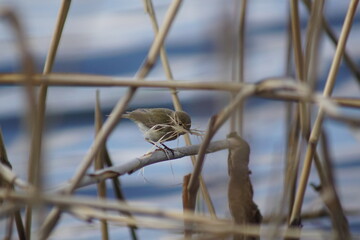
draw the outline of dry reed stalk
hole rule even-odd
[[[360,71],[357,66],[355,62],[352,59],[346,49],[344,51],[344,60],[347,65],[356,78],[359,83],[360,83]],[[338,40],[335,34],[329,25],[327,21],[323,15],[322,18],[322,27],[324,28],[325,32],[328,36],[335,46],[337,46],[338,42]],[[309,0],[303,0],[303,2],[308,10],[309,12],[311,9],[311,1]]]
[[[228,82],[224,83],[214,82],[202,82],[194,80],[194,82],[182,81],[169,81],[159,80],[148,82],[150,81],[136,81],[126,78],[118,78],[112,77],[81,74],[57,74],[47,74],[46,76],[38,75],[34,75],[32,78],[32,84],[37,85],[44,81],[49,85],[54,86],[66,86],[71,87],[75,86],[102,87],[111,87],[115,86],[130,87],[161,88],[174,88],[186,90],[203,90],[220,91],[237,92],[246,86],[252,85],[256,85],[258,84],[246,83],[232,83]],[[300,97],[298,93],[282,91],[283,92],[273,92],[270,91],[266,92],[258,92],[254,93],[254,96],[270,99],[295,102],[300,101]],[[332,101],[342,106],[358,108],[360,107],[360,98],[331,97],[327,97]],[[5,84],[24,84],[25,75],[21,74],[0,74],[0,83]],[[269,78],[259,81],[259,82],[278,80],[283,80],[285,87],[287,81],[292,81],[294,80],[288,77],[286,78]],[[310,102],[316,102],[311,98],[304,99]]]
[[[301,102],[299,108],[294,114],[293,125],[289,133],[287,159],[285,177],[284,193],[282,203],[288,197],[289,219],[291,214],[291,210],[293,206],[295,195],[298,172],[300,156],[300,151],[303,141],[301,134],[306,140],[310,133],[310,113],[308,104]],[[293,34],[295,52],[295,56],[298,60],[295,59],[296,69],[297,75],[300,80],[307,83],[310,87],[310,89],[314,89],[316,77],[318,49],[321,18],[323,6],[323,0],[314,2],[315,6],[311,12],[308,24],[306,39],[305,56],[302,56],[301,43],[301,39],[295,39],[294,38],[300,38],[300,29],[296,29],[292,31]],[[292,29],[301,27],[299,25],[298,7],[296,3],[290,7],[292,7]]]
[[[126,201],[123,193],[121,187],[120,181],[118,177],[113,177],[115,178],[111,178],[113,184],[113,188],[116,199],[121,200],[119,201]],[[107,167],[112,167],[114,166],[111,159],[110,160],[110,156],[106,147],[105,148],[105,160]],[[134,240],[138,239],[136,232],[137,227],[135,226],[127,226],[130,228],[131,238]],[[131,213],[127,211],[119,211],[123,214],[129,217],[133,217]]]
[[[295,67],[297,78],[301,81],[305,81],[304,74],[304,62],[302,50],[301,37],[301,33],[299,16],[298,9],[298,0],[291,0],[290,3],[291,23],[292,37],[294,52]]]
[[[20,188],[21,189],[29,189],[33,190],[34,189],[33,185],[29,184],[26,181],[22,180],[14,174],[8,166],[2,163],[0,163],[0,176],[3,181],[7,182],[7,184],[12,184],[15,186]]]
[[[247,4],[247,0],[242,0],[241,5],[240,19],[239,28],[239,55],[238,82],[242,83],[244,82],[245,62],[245,48],[246,20]],[[244,116],[244,106],[242,102],[239,107],[237,112],[238,118],[238,131],[240,136],[244,135],[243,134]]]
[[[296,185],[297,174],[298,170],[297,171],[298,166],[296,163],[298,158],[297,153],[299,153],[299,134],[300,136],[299,119],[298,115],[299,113],[298,108],[294,111],[295,105],[291,102],[286,102],[285,109],[286,107],[285,124],[286,122],[285,131],[286,131],[285,136],[285,166],[283,182],[283,190],[282,195],[280,199],[277,212],[271,215],[271,220],[274,224],[274,231],[269,233],[270,239],[275,239],[278,235],[278,230],[282,224],[282,216],[285,215],[285,212],[290,210],[293,203],[293,195],[295,194],[293,190]],[[293,68],[292,70],[293,63],[292,59],[295,59],[295,57],[293,58],[294,49],[293,44],[293,34],[292,25],[294,22],[294,15],[290,12],[287,16],[287,36],[285,69],[285,76],[292,76]]]
[[[154,8],[153,7],[152,0],[144,0],[145,11],[149,14],[155,35],[155,36],[159,33],[159,28]],[[216,213],[206,185],[202,176],[200,176],[200,186],[203,197],[210,213],[214,217],[216,217]],[[160,57],[167,80],[174,81],[174,78],[170,66],[166,50],[163,45],[160,50]],[[177,88],[171,88],[170,90],[172,98],[173,106],[176,111],[182,111],[183,109],[181,103],[177,94]],[[183,135],[186,145],[188,146],[192,145],[189,134],[185,134]],[[195,156],[190,156],[193,165],[195,164],[196,160]]]
[[[198,182],[198,177],[201,171],[205,154],[206,149],[208,144],[213,136],[216,132],[227,119],[231,114],[232,112],[244,98],[248,97],[252,95],[256,92],[265,92],[272,88],[272,92],[276,89],[292,88],[303,94],[303,99],[311,98],[311,93],[309,89],[307,89],[305,85],[298,85],[295,83],[279,81],[274,80],[272,81],[265,81],[258,84],[254,86],[248,85],[241,90],[238,94],[234,100],[218,115],[214,121],[214,126],[208,128],[198,155],[197,162],[195,166],[194,170],[189,183],[188,189],[193,195],[197,190]],[[325,105],[321,105],[322,113],[325,114],[325,108],[329,107]]]
[[[319,208],[319,209],[310,210],[308,211],[302,212],[301,217],[301,219],[305,220],[318,219],[326,217],[329,217],[329,212],[327,209],[323,208]],[[350,209],[345,209],[344,212],[346,216],[358,216],[360,213],[360,209],[352,208],[348,208]],[[262,224],[269,224],[269,223],[273,224],[273,215],[269,214],[264,216],[263,215],[263,219]],[[286,222],[287,217],[285,214],[281,216],[278,216],[282,219],[280,220]]]
[[[315,126],[318,126],[318,128],[321,128],[321,124],[325,113],[331,114],[334,113],[336,114],[331,116],[335,116],[342,117],[339,113],[330,108],[334,102],[342,104],[346,106],[359,107],[359,99],[330,98],[330,97],[338,65],[339,64],[335,62],[338,61],[338,50],[341,44],[345,45],[346,37],[345,38],[344,43],[341,42],[343,37],[344,33],[342,32],[337,50],[334,59],[329,75],[324,92],[324,97],[320,98],[314,94],[315,95],[309,95],[299,92],[295,91],[287,91],[287,90],[280,92],[276,92],[278,87],[272,88],[268,87],[267,91],[263,89],[261,90],[258,89],[259,84],[252,85],[250,86],[245,84],[240,86],[240,84],[234,85],[240,90],[233,90],[235,89],[230,90],[230,85],[223,88],[222,83],[215,83],[217,84],[212,83],[208,85],[203,85],[195,83],[193,87],[190,82],[190,85],[182,86],[186,89],[197,89],[195,88],[204,89],[207,87],[211,88],[211,90],[230,91],[230,92],[241,91],[249,87],[255,87],[257,90],[250,94],[251,95],[266,96],[264,97],[276,98],[281,100],[292,101],[300,101],[301,103],[305,102],[314,102],[320,105],[320,109],[315,123],[314,130],[320,132],[320,130],[316,130]],[[103,83],[101,83],[101,79],[104,79],[104,77],[94,77],[90,82],[86,81],[75,82],[79,79],[73,82],[70,78],[64,79],[62,75],[60,75],[60,79],[55,79],[55,82],[50,78],[53,76],[48,76],[38,77],[37,80],[30,74],[25,74],[23,75],[17,75],[20,77],[14,80],[16,81],[11,80],[10,82],[18,84],[23,84],[25,83],[28,90],[27,96],[29,97],[30,101],[32,98],[32,86],[35,86],[37,84],[41,84],[41,88],[42,87],[46,88],[52,84],[56,85],[60,83],[60,84],[64,83],[70,86],[74,86],[78,84],[84,86],[84,85],[88,86],[90,85],[92,86],[104,84],[108,86],[114,86],[111,84],[121,84],[118,86],[132,86],[129,90],[127,96],[123,99],[123,103],[122,107],[125,108],[132,97],[135,93],[137,87],[143,86],[142,83],[130,83],[128,85],[124,82],[119,83],[112,80],[115,78],[106,78],[106,81]],[[120,222],[120,224],[130,224],[130,223],[134,224],[135,220],[129,218],[127,219],[117,216],[114,217],[102,211],[93,211],[93,209],[86,209],[82,208],[77,210],[76,209],[72,212],[77,212],[81,215],[82,213],[85,216],[95,217],[101,219],[111,219],[115,222]],[[148,72],[155,62],[158,50],[157,48],[160,47],[160,54],[163,59],[163,52],[166,58],[166,53],[163,47],[162,43],[157,42],[156,46],[150,50],[148,58],[143,67],[139,72],[138,76],[138,80],[142,80],[146,76]],[[172,94],[175,108],[181,108],[180,101],[178,100],[175,88],[180,85],[180,88],[182,83],[178,83],[178,82],[174,84],[165,82],[166,83],[158,83],[152,84],[154,83],[147,84],[146,82],[146,87],[164,87],[172,89]],[[214,119],[215,125],[209,124],[208,135],[201,147],[204,149],[207,149],[206,146],[211,141],[211,135],[213,135],[216,130],[214,130],[215,126],[219,127],[224,123],[222,122],[219,123],[218,119]],[[318,156],[316,154],[315,150],[316,146],[319,136],[316,137],[316,133],[314,133],[315,138],[312,139],[310,135],[310,139],[307,151],[313,151],[312,154],[315,158],[317,164],[319,164]],[[29,188],[31,192],[34,190],[31,184],[20,182],[19,184],[20,179],[19,179],[10,171],[11,175],[8,175],[8,179],[13,179],[21,186],[25,188]],[[39,128],[34,132],[40,132],[40,140],[35,141],[38,145],[40,141],[40,145],[32,147],[32,151],[38,148],[40,153],[31,154],[31,158],[38,159],[40,160],[41,137],[42,130],[38,130],[41,128]],[[208,230],[202,230],[210,227],[208,226],[200,226],[195,230],[198,230],[215,234],[226,234],[222,232],[227,230],[222,230],[218,231],[214,229]],[[308,80],[311,71],[309,70],[311,65],[308,60],[303,64],[305,64],[303,74],[308,77],[303,78]],[[206,150],[202,150],[202,159],[198,160],[195,167],[201,169],[198,171],[200,174],[205,154],[204,151]],[[30,207],[33,203],[31,202],[35,199],[41,200],[36,194],[32,194],[25,202],[28,202]],[[55,211],[55,213],[52,212],[50,215],[50,220],[52,215],[54,219],[53,224],[55,225],[60,213]],[[66,193],[70,193],[77,187],[79,187],[79,184],[74,184],[73,190],[72,188],[67,188]],[[165,71],[170,71],[171,75],[167,75],[168,79],[173,79],[169,65],[168,67],[164,66]],[[321,167],[317,167],[320,171],[319,175],[323,179],[326,174],[320,172],[324,169]],[[289,230],[289,236],[294,236],[299,237],[300,231],[294,230],[298,234],[290,235],[293,230]],[[309,119],[307,114],[305,116],[304,111],[299,115],[304,119]],[[81,174],[79,176],[78,183],[81,181],[80,185],[81,184],[84,179],[84,175],[80,176]],[[349,118],[341,118],[341,120],[347,121],[351,123],[353,119]],[[100,143],[98,149],[102,148],[100,145],[105,143],[106,137],[105,135],[104,140],[99,140],[104,142]],[[35,191],[37,191],[41,188],[35,183]],[[12,212],[20,207],[15,205],[15,208],[10,208]],[[235,233],[244,232],[234,230],[230,231],[231,233]],[[324,201],[326,203],[328,192],[323,195],[325,196]],[[339,50],[339,52],[342,51],[344,55],[346,53],[344,48],[343,50]],[[333,183],[330,183],[330,186],[335,190]],[[314,19],[309,22],[318,21],[318,17],[316,21],[314,15]],[[5,78],[9,76],[13,77],[16,75],[5,75]],[[223,121],[225,121],[227,117],[224,117],[221,115]],[[0,76],[0,83],[2,80],[4,75]],[[91,214],[86,215],[86,211],[90,211]],[[70,0],[66,0],[62,3],[67,2],[70,4]],[[316,0],[313,4],[320,4]],[[304,133],[306,128],[303,126],[303,135]],[[331,181],[331,176],[329,178],[330,180],[323,181],[321,182]],[[300,44],[300,48],[296,49],[301,51],[301,42]],[[76,76],[80,78],[82,77],[87,77],[85,75],[83,76]],[[35,124],[39,122],[38,120],[34,120]],[[309,41],[310,43],[310,33],[308,35]],[[98,150],[94,150],[94,156]],[[357,3],[352,2],[352,4],[355,4],[355,9]],[[304,195],[305,187],[304,185],[304,189],[302,194]],[[294,214],[295,204],[294,207],[292,214]],[[242,104],[242,100],[238,103],[238,104]],[[305,168],[304,164],[304,169],[302,175],[304,174]],[[109,175],[104,174],[104,175],[100,177],[107,176]],[[177,229],[181,229],[183,228],[174,227]],[[306,55],[305,59],[309,59],[306,57],[310,55]],[[5,82],[10,80],[5,79],[4,83]],[[311,155],[311,157],[309,161],[313,160]],[[99,180],[99,178],[95,179],[94,177],[95,181]],[[33,182],[39,182],[37,179]],[[297,194],[297,198],[299,193],[299,188]],[[301,202],[300,207],[299,213],[301,210]],[[351,4],[348,8],[350,12],[350,8]],[[46,90],[45,92],[45,98],[46,100]],[[31,109],[31,101],[29,109]],[[70,204],[74,203],[70,203],[69,206],[74,207]],[[305,237],[307,232],[303,231],[303,233],[305,232]],[[119,111],[120,116],[122,111]],[[0,214],[3,209],[0,209]],[[46,101],[44,100],[44,107]],[[298,31],[299,27],[295,30]],[[318,12],[315,9],[314,12]],[[349,14],[347,14],[347,20]],[[48,58],[52,58],[49,55]],[[356,73],[356,67],[354,71]],[[328,85],[332,85],[330,88]],[[34,104],[35,108],[36,108],[36,104]],[[114,174],[111,171],[110,174]],[[200,180],[200,186],[201,184],[201,178]],[[21,221],[21,215],[20,217],[20,223]],[[308,49],[315,47],[313,46]],[[36,115],[37,110],[34,114]],[[306,184],[307,179],[304,183]],[[166,34],[168,32],[165,32],[165,36]],[[340,57],[342,55],[339,53]],[[54,60],[55,53],[53,57]],[[54,63],[52,61],[51,65]],[[30,169],[31,164],[29,164]],[[330,173],[332,171],[327,171]],[[59,206],[64,206],[60,204]],[[335,223],[337,221],[332,221]],[[154,223],[154,228],[156,225]],[[141,226],[146,226],[145,224]],[[46,81],[49,79],[49,82]],[[286,89],[286,86],[283,88]],[[108,131],[111,132],[111,129]],[[297,63],[297,67],[299,66]],[[313,148],[312,150],[309,148]],[[305,158],[305,162],[307,161]],[[332,195],[335,193],[331,193]],[[303,198],[303,196],[299,197]],[[81,206],[83,205],[79,205],[79,207]],[[57,208],[58,210],[61,208]],[[346,54],[345,59],[346,61]],[[345,29],[345,23],[344,26]],[[325,93],[328,92],[328,94]],[[313,134],[313,132],[310,133]],[[34,174],[34,172],[31,173]],[[0,193],[1,196],[1,190]],[[50,52],[49,53],[51,56]],[[96,81],[91,81],[94,80]],[[308,153],[307,156],[308,158]],[[9,180],[12,181],[14,180]],[[12,198],[7,198],[10,199]],[[302,198],[301,200],[302,203]]]
[[[298,0],[291,0],[290,3],[291,25],[292,37],[294,53],[296,79],[301,82],[307,82],[304,65],[304,59],[301,40],[301,32],[298,5]],[[304,102],[300,101],[298,107],[299,114],[300,120],[300,128],[303,129],[303,132],[308,132],[309,130],[310,123],[309,110],[307,104]]]
[[[49,195],[41,195],[40,198],[47,203],[61,206],[65,208],[69,207],[73,208],[80,207],[88,207],[92,209],[111,210],[124,210],[144,215],[149,215],[158,218],[169,218],[164,222],[171,220],[179,220],[179,228],[173,230],[183,229],[183,221],[187,221],[197,223],[197,231],[201,232],[217,234],[250,234],[258,237],[259,230],[259,226],[250,226],[236,225],[225,219],[215,219],[200,215],[194,214],[188,211],[183,212],[176,210],[165,210],[160,207],[154,207],[144,206],[137,204],[129,204],[119,201],[102,199],[91,197],[72,196],[60,194],[51,194]],[[332,234],[326,231],[318,231],[291,229],[285,233],[285,229],[280,229],[280,234],[285,237],[299,237],[300,235],[305,238],[316,239],[331,238]],[[33,197],[33,192],[22,193],[10,191],[0,190],[0,198],[5,197],[10,200],[21,202],[29,202]],[[122,225],[127,224],[135,224],[134,220],[123,218],[124,222]],[[263,232],[265,232],[272,228],[271,226],[262,226]],[[159,226],[158,222],[151,227],[158,228]],[[136,222],[137,225],[140,222]]]
[[[188,201],[187,199],[188,205],[188,209],[192,210],[193,211],[195,210],[195,206],[197,194],[200,183],[200,177],[203,164],[207,148],[209,146],[213,133],[213,129],[214,123],[216,119],[215,117],[212,117],[209,122],[207,130],[202,143],[198,152],[197,159],[196,163],[195,164],[193,172],[190,176],[190,178],[188,181],[187,189],[188,193]]]
[[[95,136],[98,134],[102,126],[102,118],[101,114],[99,94],[100,94],[98,89],[96,92],[95,114]],[[95,171],[100,170],[104,168],[105,154],[105,144],[103,144],[103,145],[100,149],[96,155],[94,163],[94,167]],[[106,198],[106,185],[105,180],[100,180],[97,185],[98,191],[98,197],[101,198]],[[105,240],[109,239],[109,235],[107,222],[106,220],[102,220],[100,221],[101,227],[102,239]]]
[[[131,87],[123,98],[119,100],[101,129],[98,134],[77,170],[70,184],[64,193],[71,194],[80,182],[97,153],[106,140],[109,135],[120,120],[122,114],[125,110],[138,88]],[[154,64],[162,45],[179,8],[182,1],[180,0],[174,0],[171,4],[166,14],[164,22],[150,49],[146,60],[137,75],[138,79],[143,79],[147,75]],[[40,231],[40,239],[46,239],[52,231],[60,217],[61,211],[59,208],[54,208],[50,213],[46,219]]]
[[[360,108],[360,99],[355,99],[339,97],[334,97],[330,98],[332,99],[337,103],[342,106],[350,107],[355,108]]]
[[[121,201],[126,201],[123,193],[121,187],[120,181],[118,177],[113,177],[115,178],[111,178],[113,184],[113,188],[116,199],[120,200]],[[133,225],[132,226],[128,225],[130,231],[131,237],[131,239],[135,240],[138,239],[136,231],[137,227]],[[113,165],[112,161],[106,147],[105,148],[105,159],[107,167],[112,167]],[[120,213],[125,214],[123,215],[130,217],[128,218],[133,218],[132,214],[128,211],[120,211]]]
[[[201,172],[203,166],[206,150],[211,140],[214,135],[218,130],[231,115],[235,108],[247,97],[251,95],[256,91],[256,87],[250,86],[243,89],[236,96],[217,116],[211,118],[203,141],[200,148],[195,166],[188,185],[189,196],[195,196],[198,189],[199,183],[199,176]]]
[[[304,61],[304,72],[305,78],[311,89],[314,90],[316,85],[317,73],[318,62],[319,48],[322,18],[323,12],[324,0],[314,1],[313,4],[314,6],[311,11],[306,35],[306,43]]]
[[[321,187],[319,190],[319,192],[329,213],[332,223],[334,231],[336,238],[341,239],[350,239],[351,237],[349,225],[338,194],[336,188],[335,184],[335,180],[333,172],[333,165],[330,152],[326,134],[323,128],[321,135],[321,148],[323,155],[324,160],[322,164],[323,173],[320,177],[321,181]],[[316,161],[316,155],[315,158]]]
[[[107,149],[106,144],[105,144],[95,160],[95,164],[97,161],[98,168],[94,170],[101,170],[103,169],[105,164],[106,164],[108,168],[113,166],[113,164]],[[125,198],[123,194],[121,189],[121,185],[119,180],[118,177],[113,177],[115,178],[111,178],[113,185],[114,194],[118,200],[125,201]],[[103,119],[101,114],[102,110],[101,109],[100,102],[98,99],[98,89],[97,92],[97,102],[96,107],[98,114],[96,114],[97,132],[99,131],[103,124]],[[135,240],[137,239],[137,235],[135,231],[136,230],[136,226],[128,226],[131,234],[131,238]],[[105,196],[104,192],[106,191],[105,178],[104,180],[100,180],[100,183],[103,183],[101,187],[102,188],[103,188],[101,195]],[[121,211],[119,212],[129,217],[132,217],[131,213],[127,211]],[[105,227],[106,223],[102,223],[104,230],[101,231],[107,232],[107,227]],[[99,194],[100,196],[100,191]],[[107,235],[109,234],[104,234]]]
[[[294,200],[297,181],[298,172],[300,157],[301,145],[302,141],[300,139],[300,128],[299,117],[297,116],[299,113],[297,110],[295,113],[294,120],[291,125],[287,126],[290,127],[287,147],[288,151],[286,155],[285,173],[284,180],[284,187],[283,194],[280,207],[280,211],[284,210],[284,211],[288,210],[288,218],[290,218],[292,208]],[[284,204],[288,208],[288,209],[284,208]],[[279,224],[281,223],[281,219],[277,219],[279,220]]]
[[[39,124],[36,119],[37,111],[37,106],[35,96],[35,92],[33,91],[32,76],[35,72],[34,68],[33,59],[30,53],[27,41],[26,40],[25,33],[23,29],[19,19],[15,13],[15,12],[10,9],[5,9],[0,12],[0,16],[2,16],[8,20],[14,31],[15,39],[16,44],[19,50],[21,57],[21,63],[25,78],[25,104],[27,107],[27,118],[28,128],[31,129],[32,139],[30,148],[31,154],[30,152],[28,171],[28,178],[30,182],[35,183],[35,187],[39,187],[41,183],[40,178],[38,177],[41,173],[37,168],[33,168],[33,164],[38,164],[38,156],[33,151],[33,149],[36,149],[38,144],[38,137],[36,133],[39,128]],[[26,214],[25,229],[26,239],[30,239],[31,215],[31,211]],[[23,230],[21,218],[19,212],[15,212],[15,214],[19,214],[15,218],[17,222],[18,229],[18,233],[19,237],[23,237],[22,232]]]
[[[298,224],[303,200],[308,179],[310,172],[311,164],[315,151],[321,129],[322,124],[324,116],[324,112],[322,107],[320,107],[312,130],[310,136],[305,157],[303,168],[301,174],[299,185],[297,192],[290,220],[290,225],[296,225]],[[339,42],[331,66],[324,90],[323,95],[325,98],[330,96],[334,86],[336,77],[340,64],[341,59],[343,55],[346,43],[351,27],[353,18],[355,14],[358,2],[358,0],[352,0],[349,5],[348,11],[346,15],[344,23],[340,36]]]
[[[41,152],[42,146],[43,129],[44,127],[47,89],[47,85],[42,83],[40,86],[38,103],[37,110],[33,112],[36,121],[32,139],[33,146],[31,147],[31,151],[30,155],[31,157],[29,166],[31,166],[29,170],[29,180],[34,183],[41,190],[42,174]],[[51,72],[61,36],[66,19],[68,11],[70,6],[71,0],[63,0],[59,13],[54,33],[51,42],[50,48],[48,54],[46,58],[44,67],[43,74],[47,74]],[[32,210],[29,206],[26,212],[26,225],[27,239],[30,239]]]
[[[247,0],[242,0],[240,4],[239,24],[238,33],[238,38],[235,44],[235,55],[233,59],[234,63],[232,64],[233,70],[233,82],[244,83],[244,76],[245,54],[245,42],[246,24]],[[240,136],[242,136],[243,132],[243,123],[244,119],[243,118],[244,106],[240,105],[239,107],[232,116],[230,120],[230,132],[234,132],[237,129]],[[232,93],[232,98],[236,97]]]
[[[294,111],[294,104],[291,102],[285,102],[286,113],[285,120],[286,124],[285,131],[286,131],[285,138],[286,139],[285,144],[285,158],[286,162],[285,163],[284,182],[283,191],[280,203],[279,208],[278,214],[274,216],[274,223],[278,225],[279,229],[282,223],[281,215],[286,211],[288,211],[288,215],[290,215],[294,197],[295,193],[294,188],[296,186],[296,182],[298,170],[298,164],[295,162],[300,158],[296,154],[300,152],[299,149],[299,136],[300,131],[299,124],[298,111]],[[292,69],[293,49],[291,20],[291,16],[289,13],[287,16],[287,38],[286,51],[285,72],[285,76],[292,76]],[[274,231],[273,238],[276,237],[277,231]],[[295,161],[291,160],[295,158]]]
[[[6,180],[3,176],[3,169],[8,169],[6,170],[12,171],[10,170],[12,167],[10,162],[9,162],[6,150],[2,132],[1,127],[0,130],[0,163],[2,168],[0,168],[0,189],[12,189],[14,188],[14,184],[10,181],[10,182]],[[4,215],[7,216],[6,228],[6,232],[4,236],[4,239],[10,239],[12,238],[13,226],[15,215],[19,215],[21,223],[22,223],[21,216],[19,210],[20,209],[11,209],[11,210],[8,214]],[[4,207],[4,206],[6,199],[0,199],[0,212]],[[19,233],[24,233],[24,231],[22,230],[23,231],[19,231]],[[24,234],[22,235],[25,236]]]
[[[212,90],[236,92],[242,88],[244,84],[226,82],[220,83],[222,79],[206,82],[194,79],[192,82],[179,80],[173,81],[168,81],[163,79],[155,80],[154,78],[151,82],[147,81],[143,78],[138,77],[136,82],[131,78],[124,78],[104,76],[85,74],[57,73],[53,73],[45,75],[36,74],[32,76],[32,84],[36,85],[40,85],[42,82],[50,86],[65,86],[72,87],[76,86],[99,87],[144,87],[167,88],[203,90]],[[15,73],[9,73],[5,74],[0,74],[0,84],[9,84],[20,85],[25,84],[26,75]],[[287,79],[291,80],[293,79],[289,78]],[[285,80],[286,78],[281,78]]]

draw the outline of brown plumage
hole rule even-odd
[[[191,121],[190,116],[186,112],[180,111],[175,111],[165,108],[150,108],[146,109],[137,109],[133,111],[123,114],[123,118],[126,118],[131,120],[137,124],[139,128],[143,133],[146,140],[151,143],[157,145],[155,144],[159,143],[163,145],[163,142],[174,140],[180,136],[186,133],[190,133]]]

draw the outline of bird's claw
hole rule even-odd
[[[165,149],[171,152],[174,158],[174,155],[175,157],[174,150],[166,146],[165,144],[161,143],[161,144],[164,148]]]

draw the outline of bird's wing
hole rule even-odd
[[[121,117],[130,119],[134,121],[141,121],[146,127],[150,128],[158,124],[166,124],[170,118],[168,117],[172,115],[173,111],[169,109],[163,108],[151,108],[149,109],[137,109],[131,112],[126,113]]]

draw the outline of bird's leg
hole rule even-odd
[[[160,143],[165,149],[170,151],[171,152],[173,156],[175,156],[174,151],[174,150],[166,146],[165,144],[161,143]]]
[[[165,155],[169,158],[169,157],[165,149],[162,148],[162,147],[158,145],[158,142],[151,141],[147,141],[156,147],[158,151],[159,150],[162,150],[160,151],[164,152]]]
[[[173,156],[175,156],[174,154],[174,150],[168,147],[164,144],[160,142],[148,141],[150,143],[157,147],[158,149],[164,152],[168,159],[170,159],[170,158],[167,152],[165,151],[167,150],[171,152]],[[159,143],[165,148],[162,148],[162,147],[158,145]]]

